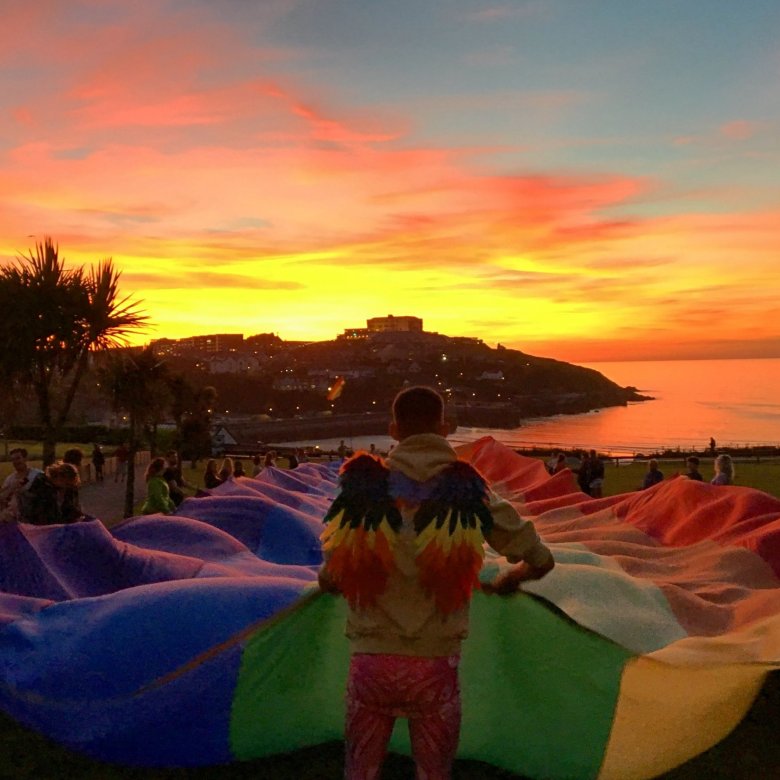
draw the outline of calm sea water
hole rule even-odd
[[[669,447],[705,449],[713,436],[718,446],[767,444],[780,445],[780,359],[759,360],[725,360],[583,363],[623,386],[634,385],[642,394],[654,396],[656,400],[577,415],[566,415],[530,420],[518,428],[509,430],[460,427],[450,438],[455,444],[472,441],[488,434],[510,446],[521,447],[537,444],[563,448],[595,448],[617,455],[652,451]],[[345,443],[356,449],[369,447],[372,442],[382,451],[392,444],[389,436],[353,437]],[[337,448],[340,439],[329,439],[318,442],[323,449]]]

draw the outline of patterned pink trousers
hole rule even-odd
[[[346,745],[345,776],[346,780],[374,780],[379,777],[396,717],[408,718],[412,754],[417,767],[416,780],[449,780],[458,742],[461,717],[461,706],[458,679],[458,656],[427,658],[379,654],[354,654],[351,659],[346,696]]]

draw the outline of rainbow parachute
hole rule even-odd
[[[321,522],[337,491],[336,465],[303,464],[294,471],[267,469],[256,479],[243,478],[183,503],[177,516],[136,517],[109,531],[98,521],[65,526],[0,525],[0,707],[18,721],[73,749],[109,762],[146,766],[197,766],[265,756],[342,738],[343,690],[348,658],[344,600],[316,591]],[[549,477],[540,462],[519,456],[488,438],[460,450],[525,516],[532,516],[559,563],[550,575],[514,597],[474,595],[471,626],[462,661],[464,715],[459,756],[478,759],[531,778],[650,778],[688,759],[722,739],[746,713],[769,670],[780,666],[780,500],[748,488],[719,488],[678,478],[642,492],[594,500],[579,494],[569,471]],[[409,752],[402,728],[392,742],[394,751]],[[497,560],[487,555],[482,576],[488,578]]]

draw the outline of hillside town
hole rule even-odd
[[[333,340],[318,342],[288,342],[271,333],[248,336],[230,333],[151,341],[150,348],[176,370],[215,387],[218,400],[212,415],[215,428],[231,440],[274,441],[364,433],[383,433],[386,429],[387,409],[394,394],[402,387],[420,383],[435,387],[444,395],[454,425],[513,428],[527,417],[580,412],[642,400],[634,388],[622,388],[595,371],[554,360],[531,356],[499,345],[493,349],[477,338],[452,337],[425,330],[421,317],[391,315],[368,319],[364,327],[347,328]]]

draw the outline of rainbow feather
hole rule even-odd
[[[388,486],[389,472],[380,459],[364,453],[359,453],[345,463],[341,470],[341,490],[324,519],[326,526],[321,536],[327,569],[334,583],[343,593],[352,608],[372,605],[385,589],[389,575],[395,567],[393,548],[403,520],[389,493]]]
[[[485,481],[473,467],[464,462],[456,461],[438,474],[437,483],[429,498],[422,501],[414,519],[418,537],[417,561],[421,586],[433,597],[440,612],[449,614],[464,607],[470,599],[472,591],[479,586],[479,574],[484,556],[484,536],[492,526],[492,517],[487,506]]]

